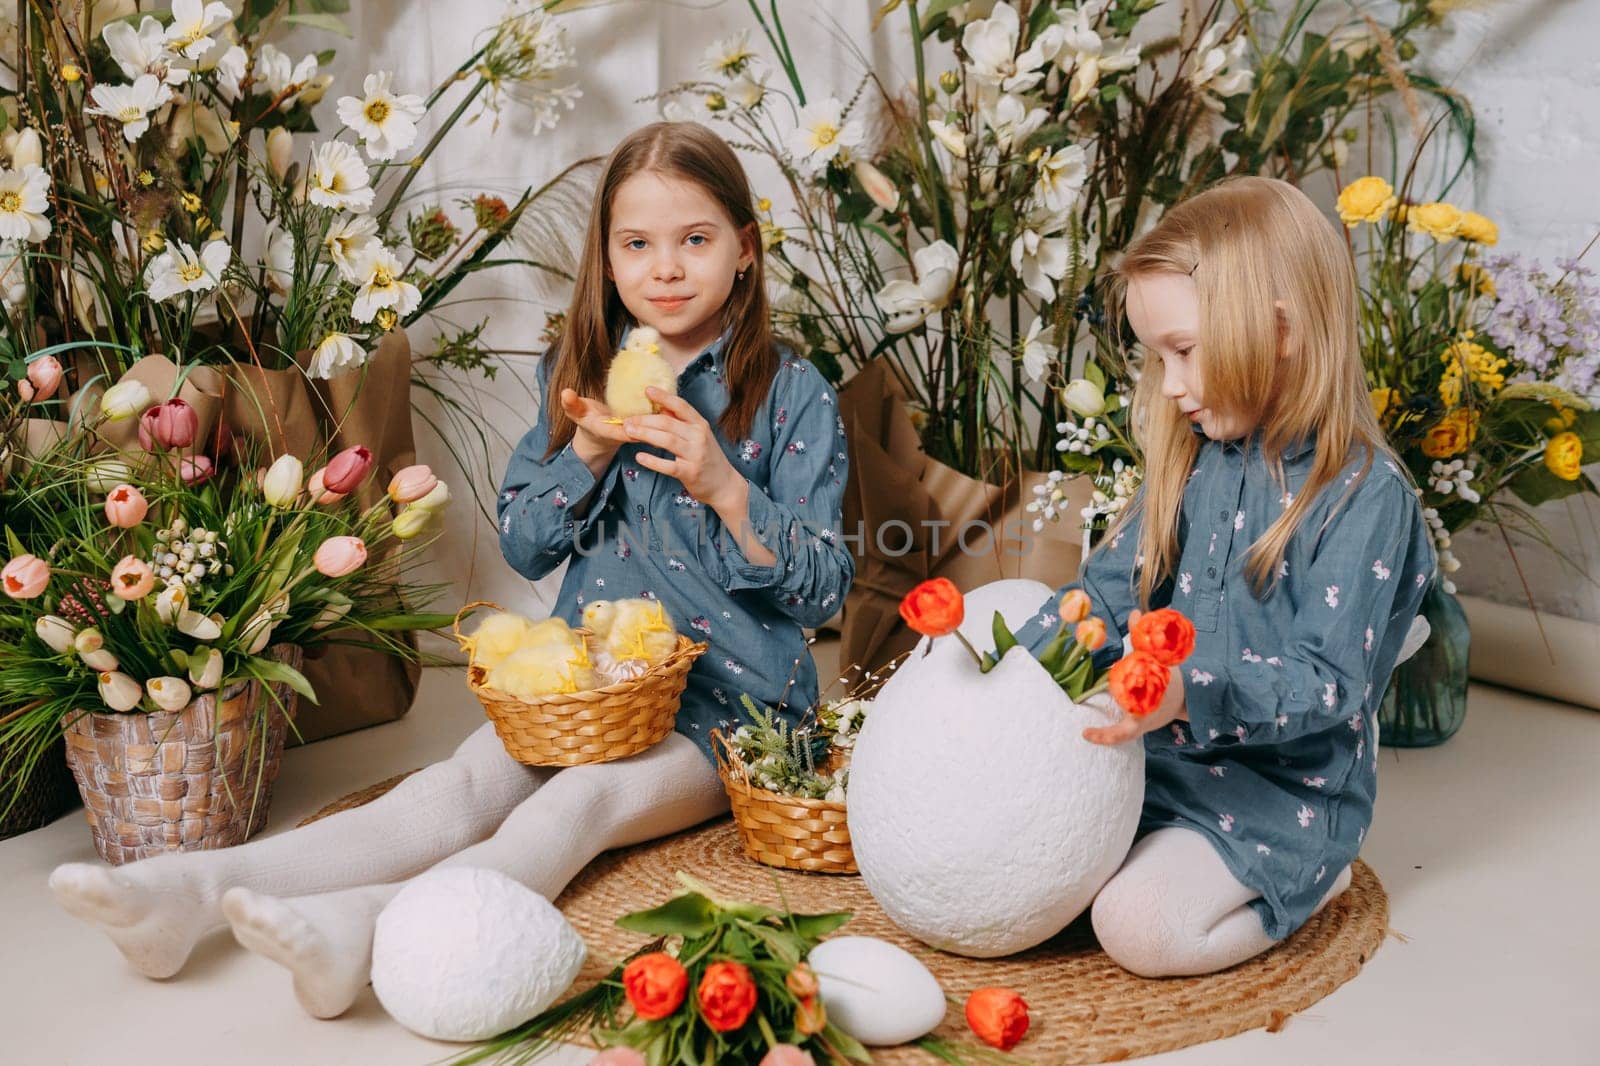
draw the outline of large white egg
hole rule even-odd
[[[373,944],[372,983],[379,1002],[401,1024],[424,1037],[456,1041],[481,1041],[517,1026],[546,1008],[570,987],[585,960],[586,948],[580,936],[548,900],[506,875],[490,869],[464,866],[435,869],[413,879],[388,903],[377,919]]]
[[[898,926],[934,947],[974,957],[997,957],[1027,949],[1058,933],[1084,910],[1125,859],[1137,827],[1144,797],[1144,746],[1140,739],[1110,748],[1083,739],[1083,728],[1112,724],[1122,713],[1105,694],[1075,705],[1025,648],[1015,648],[987,675],[952,635],[919,644],[880,692],[856,740],[851,769],[848,816],[853,851],[864,882],[883,910]],[[979,651],[994,647],[989,628],[996,609],[1016,630],[1054,595],[1040,582],[1011,580],[989,584],[968,595],[962,631]]]
[[[891,1046],[915,1040],[936,1028],[945,1016],[946,1000],[941,987],[928,969],[911,954],[895,944],[872,937],[838,937],[824,942],[810,952],[807,962],[817,974],[820,994],[830,1021],[867,1046]]]

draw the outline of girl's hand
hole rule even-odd
[[[694,407],[680,397],[649,386],[645,395],[664,410],[661,414],[630,417],[623,424],[627,439],[656,446],[673,454],[670,460],[642,451],[635,457],[639,465],[678,479],[692,496],[720,513],[734,490],[743,486],[743,479],[732,466],[719,444],[712,426]]]
[[[620,446],[630,440],[621,424],[609,424],[605,421],[614,417],[609,408],[602,402],[581,397],[571,387],[561,390],[560,401],[566,414],[576,425],[572,446],[577,455],[599,476]]]
[[[1112,746],[1136,739],[1149,732],[1164,728],[1175,720],[1188,721],[1183,680],[1180,668],[1171,666],[1168,687],[1161,703],[1155,710],[1142,718],[1123,713],[1122,719],[1109,726],[1086,728],[1082,735],[1090,742]]]

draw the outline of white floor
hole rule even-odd
[[[1358,977],[1272,1035],[1260,1031],[1146,1060],[1179,1066],[1432,1063],[1554,1066],[1600,1063],[1600,1046],[1591,1034],[1600,1012],[1600,919],[1595,913],[1600,866],[1595,824],[1600,812],[1600,714],[1476,685],[1463,732],[1441,749],[1384,752],[1377,818],[1363,854],[1389,889],[1392,926],[1408,940],[1390,939]],[[284,972],[238,947],[224,929],[202,943],[181,975],[166,982],[147,981],[129,969],[107,939],[59,911],[46,890],[47,873],[59,862],[96,859],[80,812],[0,845],[0,947],[0,1062],[67,1065],[209,1062],[229,1064],[425,1064],[448,1058],[461,1048],[416,1038],[388,1019],[368,989],[351,1013],[333,1022],[315,1022],[297,1008]],[[481,711],[451,672],[433,671],[427,675],[416,709],[403,721],[288,752],[278,781],[269,832],[280,832],[324,804],[358,787],[442,756],[478,721]],[[574,1049],[546,1062],[583,1063],[587,1055]]]

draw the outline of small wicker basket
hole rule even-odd
[[[562,767],[611,761],[638,754],[665,739],[672,731],[691,665],[709,646],[679,635],[677,647],[669,656],[638,677],[591,690],[551,695],[527,701],[486,686],[484,668],[469,663],[468,682],[511,757],[529,766]],[[499,604],[478,600],[459,609],[453,628],[456,639],[465,649],[466,641],[459,629],[463,614],[481,605],[501,611]],[[588,639],[588,630],[576,629]]]
[[[711,734],[719,775],[729,797],[732,813],[746,855],[754,861],[779,868],[826,874],[857,874],[844,803],[799,797],[766,790],[753,784],[744,761],[730,749],[727,737],[718,729]]]

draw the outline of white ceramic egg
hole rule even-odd
[[[817,975],[820,995],[831,1022],[867,1046],[891,1046],[916,1040],[936,1028],[944,1018],[946,1007],[945,995],[934,976],[919,960],[899,946],[877,938],[861,936],[830,938],[811,951],[807,961]]]
[[[856,741],[851,766],[848,817],[853,852],[867,888],[896,925],[934,947],[974,957],[997,957],[1028,949],[1060,931],[1083,911],[1125,858],[1137,827],[1144,797],[1144,746],[1138,739],[1112,748],[1084,740],[1083,728],[1112,724],[1122,713],[1104,693],[1075,705],[1024,647],[1014,648],[986,675],[959,641],[951,636],[921,642],[880,691]],[[1009,579],[968,593],[962,631],[979,650],[994,646],[989,630],[997,608],[1014,631],[1048,603],[1054,592],[1040,582]]]
[[[434,869],[413,879],[384,907],[375,924],[371,976],[375,994],[388,1013],[405,1027],[427,1038],[457,1041],[482,1041],[520,1024],[551,1005],[576,979],[587,953],[581,938],[551,902],[503,873],[489,869],[463,866]]]

